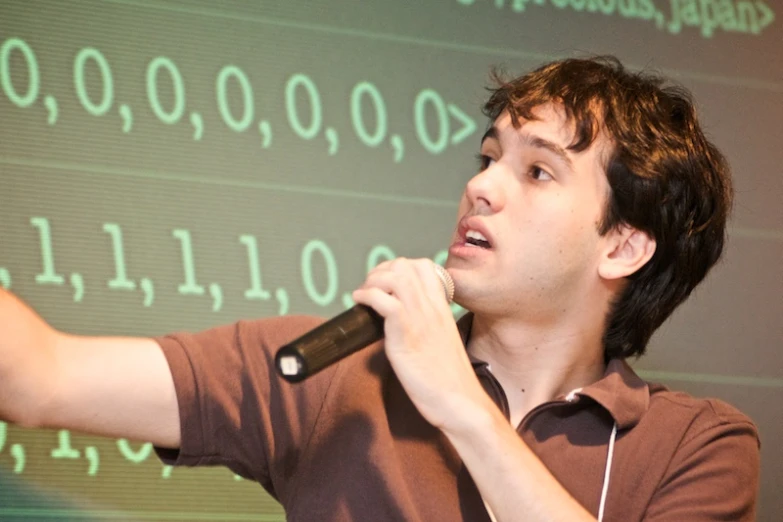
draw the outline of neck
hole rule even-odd
[[[511,422],[515,427],[527,413],[534,408],[574,389],[586,386],[600,379],[605,371],[602,337],[603,331],[603,321],[592,321],[582,324],[565,323],[541,325],[508,318],[496,318],[474,315],[468,347],[468,351],[474,356],[489,363],[492,372],[505,391],[511,412]]]

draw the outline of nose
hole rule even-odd
[[[475,208],[495,213],[502,209],[505,204],[505,192],[503,188],[503,166],[497,163],[493,163],[470,179],[466,186],[465,194],[467,198]]]

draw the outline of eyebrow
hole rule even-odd
[[[572,161],[565,149],[561,146],[551,141],[530,133],[523,133],[522,138],[524,143],[529,146],[545,150],[553,154],[572,171],[574,170]],[[496,126],[492,125],[484,134],[481,139],[481,145],[487,139],[492,139],[499,140],[499,133]]]

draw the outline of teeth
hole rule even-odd
[[[487,242],[487,240],[485,236],[484,236],[480,232],[472,230],[468,230],[466,234],[466,239],[471,239],[483,241]]]

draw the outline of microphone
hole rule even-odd
[[[384,337],[384,318],[369,306],[358,304],[280,348],[275,357],[275,364],[280,376],[292,383],[299,382],[332,364]],[[451,302],[454,292],[454,283],[447,271],[439,265],[432,264],[444,290],[447,301]]]

